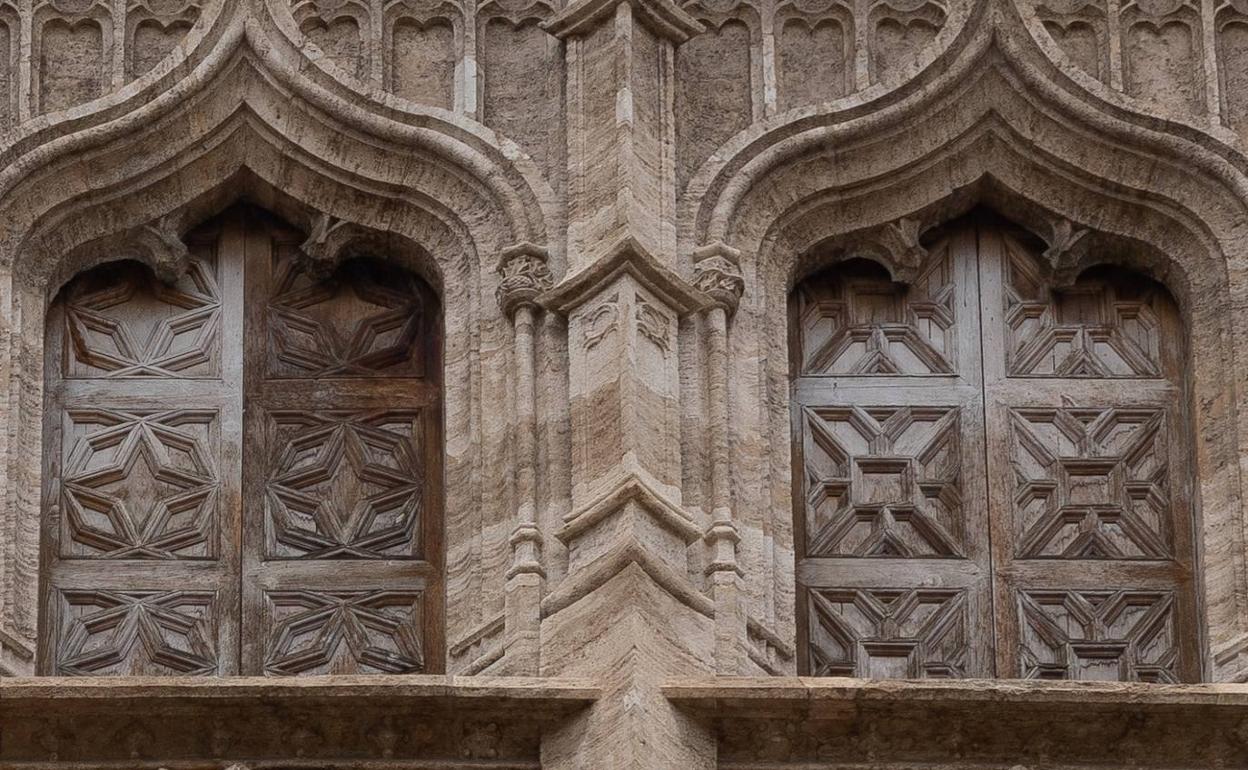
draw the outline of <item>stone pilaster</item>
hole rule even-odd
[[[624,239],[635,238],[648,252],[670,259],[675,247],[675,170],[673,99],[674,54],[676,46],[703,29],[701,24],[668,0],[585,0],[573,4],[545,25],[547,30],[566,43],[569,158],[569,254],[573,272],[605,254]]]
[[[702,728],[671,708],[658,691],[660,681],[683,671],[709,673],[714,654],[715,606],[690,571],[688,549],[702,538],[706,523],[683,508],[681,488],[678,323],[680,316],[701,310],[711,300],[665,268],[636,241],[629,240],[543,297],[544,305],[568,317],[570,404],[572,435],[572,508],[555,534],[567,549],[567,576],[543,599],[542,674],[604,677],[604,698],[574,727],[551,738],[545,767],[697,768],[713,761],[713,746]]]

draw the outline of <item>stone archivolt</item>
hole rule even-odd
[[[952,687],[804,685],[786,674],[954,678],[995,670],[977,635],[998,622],[1018,676],[1168,682],[1248,679],[1248,575],[1238,460],[1243,440],[1239,263],[1248,258],[1248,7],[1228,2],[688,2],[279,2],[0,2],[0,374],[11,396],[0,420],[0,673],[210,675],[228,657],[272,677],[354,671],[391,675],[445,668],[450,679],[333,679],[307,688],[244,680],[202,699],[195,683],[133,685],[134,716],[101,713],[82,684],[44,692],[24,679],[0,763],[181,762],[438,762],[445,766],[712,768],[826,761],[1045,762],[1051,743],[1010,744],[1037,722],[1031,706],[985,684]],[[63,456],[58,509],[44,458],[45,317],[62,284],[93,265],[130,258],[158,307],[137,333],[119,295],[86,291],[63,298],[71,379],[128,383],[219,376],[221,266],[186,235],[242,197],[291,224],[272,300],[280,322],[264,347],[275,379],[340,381],[393,366],[412,341],[410,289],[384,268],[349,297],[322,285],[348,259],[392,261],[433,288],[441,315],[444,496],[428,509],[416,476],[414,414],[393,404],[268,412],[274,574],[247,616],[274,632],[251,644],[230,613],[240,600],[224,579],[193,583],[200,565],[226,557],[215,519],[232,482],[215,458],[227,412],[141,405],[68,409],[62,427],[81,447]],[[1032,234],[993,304],[963,301],[974,271],[954,274],[938,244],[959,218],[988,208]],[[1230,719],[1200,688],[1157,690],[1036,684],[1030,691],[1078,714],[1127,712],[1137,696],[1191,726],[1192,757],[1238,750],[1200,728]],[[1001,381],[1103,383],[1109,401],[993,402],[969,384],[964,327],[1001,321]],[[40,521],[60,516],[58,556],[107,577],[108,560],[177,565],[180,584],[49,588]],[[403,582],[425,516],[441,517],[445,592]],[[808,403],[792,371],[812,379],[898,377],[857,403]],[[923,701],[948,711],[947,742],[925,721],[922,750],[864,736],[867,722],[894,736]],[[1182,382],[1158,384],[1172,370],[1160,285],[1176,298],[1186,330]],[[211,724],[204,736],[157,735],[164,703]],[[340,559],[344,585],[300,584],[298,561]],[[1157,284],[1101,281],[1086,269],[1107,263],[1150,276]],[[987,569],[987,527],[1007,545],[992,558],[1022,565],[1002,577]],[[1002,705],[999,731],[965,705],[987,692]],[[1078,761],[1114,762],[1110,742],[1084,741]],[[854,699],[877,699],[854,717],[813,699]],[[1107,584],[1060,578],[1097,559]],[[992,507],[968,490],[991,473]],[[922,377],[960,390],[911,390]],[[1191,533],[1170,513],[1199,511]],[[373,565],[399,577],[368,586]],[[117,484],[128,473],[148,506]]]

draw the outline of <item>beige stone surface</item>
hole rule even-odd
[[[1035,0],[480,0],[0,0],[0,658],[0,767],[536,768],[1234,767],[1248,765],[1248,624],[1248,546],[1242,478],[1248,462],[1248,144],[1248,5],[1241,0],[1039,2]],[[187,268],[186,234],[241,200],[269,211],[308,238],[300,249],[319,271],[364,253],[409,268],[441,299],[445,616],[436,636],[447,676],[162,682],[36,679],[52,613],[43,528],[60,516],[44,412],[46,319],[61,287],[88,267],[137,259],[168,281]],[[789,295],[809,275],[859,256],[875,261],[900,285],[922,280],[932,248],[953,224],[988,210],[1024,233],[1046,286],[1069,288],[1085,269],[1108,263],[1148,276],[1172,294],[1181,320],[1180,430],[1168,438],[1186,470],[1166,493],[1190,510],[1192,544],[1181,635],[1187,685],[794,680],[811,667],[794,477]],[[935,589],[940,580],[916,563],[904,589]],[[856,580],[880,574],[867,559]]]

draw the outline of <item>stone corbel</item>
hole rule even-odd
[[[1043,253],[1048,283],[1056,289],[1068,288],[1075,283],[1087,256],[1090,243],[1089,230],[1076,227],[1069,219],[1059,218],[1052,222],[1048,247]]]
[[[153,223],[140,227],[132,234],[131,243],[141,252],[140,259],[151,267],[159,280],[167,284],[173,284],[185,273],[189,266],[191,257],[173,219],[168,215]]]
[[[301,246],[298,260],[303,270],[314,280],[323,280],[332,274],[340,258],[343,248],[350,237],[348,223],[321,212],[316,218],[306,239]]]
[[[925,228],[918,218],[902,217],[887,223],[838,237],[831,242],[830,246],[819,250],[820,257],[831,255],[836,260],[864,257],[875,258],[887,268],[894,282],[909,284],[917,280],[929,256],[920,239]]]

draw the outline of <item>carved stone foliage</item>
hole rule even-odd
[[[424,670],[421,642],[422,594],[416,591],[331,591],[289,590],[266,592],[265,599],[271,624],[265,661],[265,673],[275,675],[350,674],[365,673],[403,674],[420,673]]]
[[[805,410],[804,415],[807,556],[963,556],[964,522],[961,509],[958,409],[949,407],[826,407]]]
[[[1018,482],[1015,497],[1019,530],[1018,551],[1020,557],[1053,557],[1086,559],[1167,558],[1172,552],[1169,530],[1169,466],[1162,411],[1152,408],[1062,409],[1015,409],[1012,425],[1013,465]]]
[[[270,524],[270,556],[281,558],[387,558],[420,556],[421,551],[420,530],[423,489],[421,418],[420,411],[328,412],[285,411],[268,413],[269,477],[266,487],[267,518]]]
[[[1167,591],[1099,590],[1062,591],[1022,591],[1017,598],[1024,626],[1020,648],[1023,675],[1028,678],[1161,682],[1180,682],[1173,598]]]
[[[70,341],[66,375],[72,378],[99,377],[214,377],[220,372],[219,339],[221,304],[214,262],[203,259],[191,260],[188,271],[171,286],[159,280],[148,269],[136,264],[111,265],[76,283],[66,299],[65,321]]]
[[[134,559],[211,558],[217,553],[218,472],[216,459],[217,413],[213,410],[184,409],[140,411],[112,409],[70,409],[65,415],[66,457],[62,490],[61,517],[67,530],[62,539],[63,555]]]
[[[215,624],[217,611],[214,592],[189,590],[106,590],[75,589],[59,591],[55,599],[58,640],[54,674],[63,675],[209,675],[218,673]]]
[[[308,378],[321,377],[367,376],[381,372],[391,375],[422,375],[425,363],[416,344],[421,327],[423,307],[415,276],[377,263],[364,261],[357,265],[350,281],[335,275],[326,280],[315,280],[294,255],[279,251],[274,268],[274,286],[269,315],[269,376]]]
[[[963,592],[946,589],[882,589],[824,589],[810,591],[810,667],[813,676],[881,677],[888,678],[961,678],[967,674],[969,620]]]
[[[875,264],[859,261],[806,282],[798,289],[800,346],[803,357],[801,364],[803,375],[879,374],[884,375],[951,373],[955,342],[955,288],[950,262],[946,256],[934,258],[910,288],[893,283],[886,272]]]
[[[536,298],[554,284],[548,265],[548,255],[544,250],[529,244],[522,244],[504,251],[500,258],[497,268],[500,278],[499,285],[496,291],[496,298],[505,315],[511,315],[520,304],[536,304]]]

